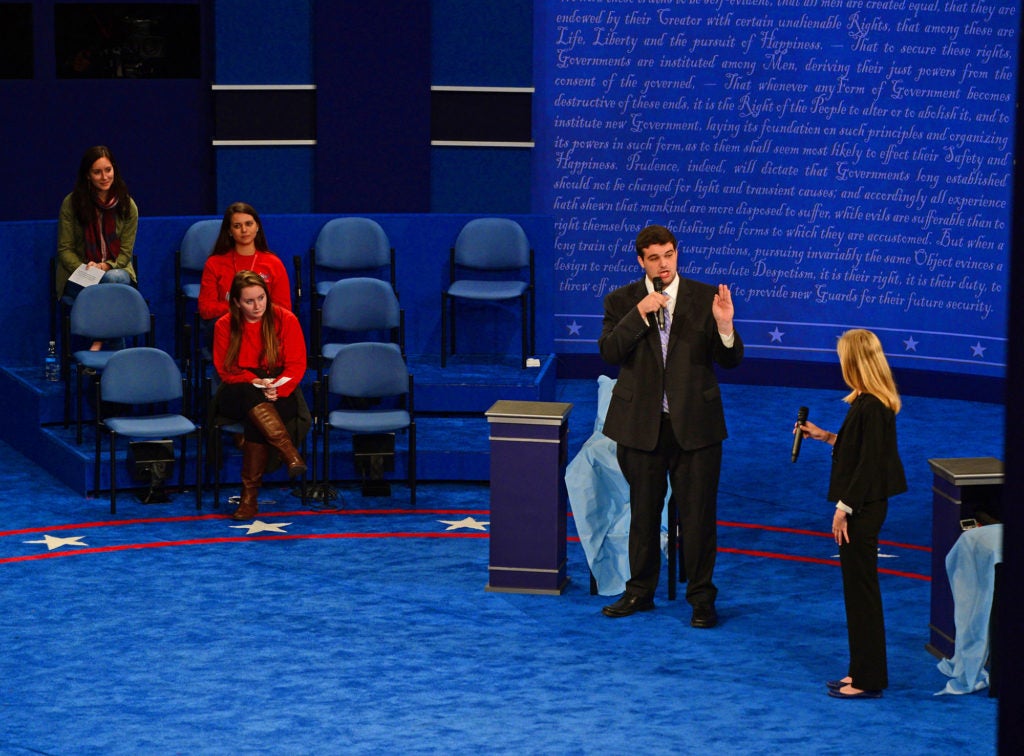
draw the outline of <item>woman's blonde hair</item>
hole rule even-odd
[[[851,329],[842,334],[837,345],[837,350],[844,381],[853,391],[843,400],[851,404],[859,393],[869,393],[875,396],[895,413],[900,412],[901,400],[892,373],[879,340],[873,332],[865,329]]]
[[[280,360],[280,345],[277,337],[275,312],[270,293],[265,280],[257,273],[244,269],[235,275],[230,289],[229,302],[230,321],[231,325],[228,345],[225,357],[225,364],[229,367],[235,368],[240,350],[242,334],[244,327],[244,315],[238,303],[244,288],[254,286],[261,287],[266,295],[266,308],[261,321],[261,330],[264,355],[268,369],[278,367]]]

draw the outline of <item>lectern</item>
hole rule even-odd
[[[933,472],[933,498],[930,641],[925,648],[938,658],[953,658],[955,647],[954,603],[945,564],[946,556],[963,530],[961,520],[984,519],[991,521],[1000,519],[1001,496],[1004,473],[1002,460],[990,457],[979,458],[944,458],[927,460]]]
[[[485,412],[489,425],[490,455],[490,549],[488,591],[561,595],[569,583],[566,567],[567,497],[564,478],[567,461],[568,417],[573,405],[568,403],[499,400]]]

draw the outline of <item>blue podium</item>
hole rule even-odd
[[[930,636],[926,649],[940,660],[954,656],[955,644],[954,601],[947,574],[946,557],[962,532],[961,521],[970,518],[987,517],[999,520],[1004,471],[1002,460],[990,457],[978,458],[939,458],[927,460],[933,473],[932,554]]]
[[[567,462],[568,417],[573,405],[568,403],[499,400],[485,412],[489,425],[490,455],[490,549],[488,591],[561,595],[569,583],[566,566],[567,504],[565,473]]]

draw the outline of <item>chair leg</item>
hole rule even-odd
[[[527,312],[527,293],[524,292],[521,302],[521,332],[522,362],[521,367],[525,369],[527,361],[529,344],[528,335]]]
[[[450,325],[450,354],[457,354],[457,310],[455,297],[449,297],[449,311],[448,313]]]
[[[530,334],[529,351],[532,354],[536,354],[536,332],[535,313],[536,309],[535,304],[535,292],[532,287],[529,291],[529,330]]]
[[[326,416],[322,420],[323,424],[323,449],[321,482],[324,492],[330,489],[330,467],[329,463],[330,457],[330,428],[326,423]]]
[[[416,503],[416,487],[417,483],[416,466],[416,429],[414,420],[409,427],[409,433],[408,474],[410,490],[410,499],[411,507],[415,509]]]
[[[442,292],[441,301],[441,342],[440,363],[442,368],[446,367],[447,349],[447,316],[448,298],[446,293]]]
[[[116,514],[116,475],[115,434],[112,430],[109,435],[110,437],[110,459],[109,463],[110,481],[110,510],[111,514]]]
[[[100,488],[100,477],[101,455],[102,449],[100,428],[97,422],[95,437],[95,451],[93,477],[93,491],[94,495],[98,495]]]
[[[203,458],[203,439],[201,429],[197,428],[195,434],[197,446],[196,461],[196,512],[201,511],[202,507],[202,496],[204,471]]]
[[[211,438],[210,443],[211,455],[210,464],[213,468],[214,486],[214,500],[213,504],[215,511],[220,509],[219,501],[221,478],[221,469],[223,462],[223,454],[221,434],[220,429],[215,426],[210,429]]]
[[[76,415],[75,419],[76,425],[76,444],[80,445],[82,442],[82,427],[83,409],[82,386],[82,370],[81,366],[76,366]]]

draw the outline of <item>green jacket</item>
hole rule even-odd
[[[58,299],[62,296],[68,277],[85,261],[84,244],[84,230],[75,215],[69,193],[63,200],[59,213],[57,233],[57,263],[55,273],[55,294]],[[117,216],[115,227],[121,242],[119,256],[112,264],[112,268],[122,268],[126,270],[134,283],[138,282],[132,265],[133,251],[138,225],[138,209],[134,201],[130,199],[130,211],[127,217]]]

